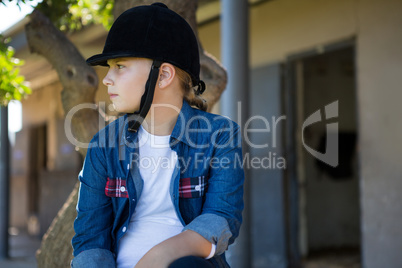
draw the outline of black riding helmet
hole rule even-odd
[[[137,131],[148,112],[152,103],[155,88],[159,72],[159,68],[163,62],[170,63],[187,72],[191,77],[193,85],[198,86],[196,93],[201,94],[205,91],[205,83],[199,78],[200,70],[200,66],[198,44],[196,37],[190,25],[179,15],[161,3],[155,3],[151,5],[134,7],[122,13],[113,24],[108,34],[102,54],[95,55],[87,59],[88,64],[94,66],[96,65],[107,66],[107,60],[115,58],[126,57],[139,57],[152,59],[153,63],[150,72],[146,85],[145,92],[142,97],[139,111],[133,112],[134,120],[130,121],[129,128],[130,131]]]

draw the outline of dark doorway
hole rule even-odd
[[[292,141],[293,146],[286,145],[290,154],[294,154],[294,163],[288,167],[293,169],[288,177],[289,187],[289,195],[298,196],[289,202],[289,237],[293,250],[290,257],[297,255],[305,259],[305,267],[309,267],[311,261],[327,267],[338,264],[342,267],[354,267],[353,264],[359,265],[360,253],[360,223],[358,157],[356,147],[358,136],[357,130],[356,97],[355,53],[353,44],[346,46],[326,49],[320,53],[314,52],[302,56],[296,57],[290,61],[290,80],[286,97],[293,106],[289,121],[293,129],[292,134],[287,133]],[[337,163],[331,163],[322,156],[326,154],[331,154],[337,158]],[[336,150],[331,150],[329,144],[336,145]],[[313,114],[317,115],[315,120],[310,120]],[[348,264],[342,264],[346,258]]]
[[[40,190],[39,175],[42,170],[46,170],[47,158],[47,130],[46,125],[40,125],[29,128],[29,133],[28,168],[28,233],[36,235],[39,233],[39,225],[38,221],[39,207]]]

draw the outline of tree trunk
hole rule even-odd
[[[93,103],[98,83],[98,78],[93,68],[87,66],[84,59],[73,44],[67,39],[65,35],[55,28],[48,18],[40,12],[36,10],[30,15],[31,22],[26,27],[26,34],[29,46],[32,53],[37,53],[45,57],[57,71],[60,81],[64,87],[61,95],[64,110],[66,113],[79,104],[84,103]],[[76,216],[75,205],[76,207],[78,192],[78,182],[75,188],[47,231],[43,238],[41,246],[37,253],[37,257],[38,267],[68,267],[72,256],[71,240],[74,234],[73,226],[73,222]],[[71,119],[71,132],[78,141],[88,143],[92,137],[98,130],[98,113],[93,110],[86,109],[77,111]],[[79,151],[84,157],[86,153],[86,148],[79,148]]]
[[[26,25],[26,36],[31,53],[38,53],[46,58],[57,72],[61,83],[64,89],[61,94],[63,107],[66,114],[73,108],[82,103],[94,103],[95,95],[98,85],[98,78],[94,69],[86,64],[84,59],[77,49],[64,34],[54,27],[50,20],[39,11],[35,10],[30,16],[30,23]],[[81,142],[89,142],[93,136],[98,130],[98,112],[92,109],[83,109],[76,112],[72,118],[71,131],[75,138]],[[84,157],[86,153],[86,148],[79,148],[79,151]]]
[[[65,35],[55,28],[49,20],[39,11],[34,11],[30,16],[31,21],[26,27],[27,40],[32,53],[37,53],[45,57],[57,71],[63,90],[61,95],[64,110],[66,114],[73,108],[80,104],[94,102],[95,94],[98,84],[98,78],[93,68],[87,66],[84,59],[73,44],[67,39]],[[40,248],[37,253],[38,268],[46,268],[69,267],[72,256],[71,240],[74,234],[73,223],[76,216],[75,208],[78,196],[78,182],[73,191],[45,234]],[[200,43],[201,77],[207,85],[207,89],[202,96],[208,103],[209,111],[219,99],[226,85],[227,79],[226,72],[223,68],[213,57],[206,53]],[[71,132],[78,141],[88,143],[92,137],[99,129],[99,113],[91,109],[77,111],[71,121]],[[159,1],[164,2],[167,6],[181,15],[189,22],[198,37],[195,15],[198,4],[197,0],[178,1],[174,0]],[[127,1],[115,0],[115,17],[128,8],[143,4],[149,4],[156,1],[136,0]],[[79,148],[79,152],[85,157],[86,148]]]

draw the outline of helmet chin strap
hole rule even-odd
[[[161,61],[154,60],[151,69],[148,79],[145,86],[145,91],[141,99],[140,110],[128,115],[128,121],[129,119],[128,127],[129,132],[137,132],[140,126],[143,122],[150,109],[153,100],[155,88],[157,81],[159,73],[159,69],[162,63]]]

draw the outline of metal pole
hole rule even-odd
[[[221,0],[222,7],[221,24],[221,44],[222,62],[228,73],[228,85],[221,98],[221,114],[227,116],[239,124],[242,130],[242,134],[244,134],[243,127],[248,118],[249,68],[249,57],[248,14],[248,0]],[[250,254],[251,250],[250,235],[250,223],[249,181],[248,170],[245,169],[246,178],[244,187],[244,196],[245,208],[243,214],[243,222],[239,236],[233,245],[228,248],[227,259],[232,268],[237,268],[252,267]],[[249,150],[243,142],[243,151],[245,154]]]
[[[9,150],[8,127],[8,107],[4,107],[2,106],[0,110],[1,115],[0,132],[1,137],[0,140],[0,259],[4,259],[8,258],[9,240],[8,232],[9,222],[9,173],[10,169]]]

